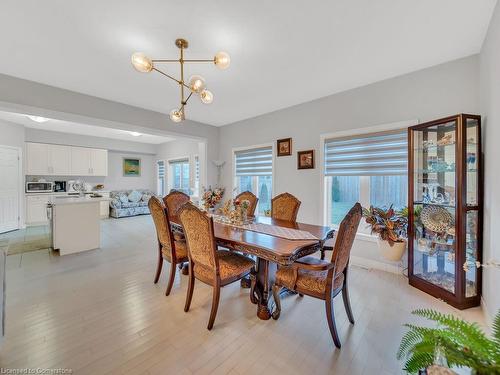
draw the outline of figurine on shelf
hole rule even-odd
[[[452,133],[448,133],[436,142],[438,146],[443,146],[450,145],[454,143],[453,139],[453,135]]]

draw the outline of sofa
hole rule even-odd
[[[134,190],[128,190],[110,191],[110,216],[114,218],[128,217],[146,214],[151,214],[148,205],[149,200],[154,194],[152,191],[144,189],[136,189]]]

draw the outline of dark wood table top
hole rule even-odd
[[[256,216],[254,222],[301,230],[306,231],[318,238],[318,240],[292,240],[240,228],[214,221],[214,228],[216,240],[219,245],[255,255],[262,258],[282,264],[289,264],[300,257],[311,254],[319,250],[325,241],[333,236],[333,229],[328,227],[273,219],[269,217]],[[172,224],[181,225],[178,217],[169,217]]]

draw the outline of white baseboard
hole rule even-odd
[[[364,268],[371,269],[375,269],[396,274],[401,275],[403,270],[403,266],[401,262],[395,262],[392,264],[381,262],[374,260],[356,256],[350,256],[350,264],[358,266]]]

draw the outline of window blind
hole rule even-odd
[[[164,161],[159,161],[157,162],[158,170],[158,178],[164,178],[165,176],[165,168]]]
[[[330,139],[325,141],[325,175],[334,176],[356,176],[399,175],[407,174],[408,157],[407,142],[407,133],[406,129],[402,129],[396,131],[373,133],[354,136]]]
[[[198,181],[199,179],[199,174],[200,170],[199,165],[199,157],[197,156],[195,156],[195,180]]]
[[[272,163],[273,159],[272,146],[263,147],[239,151],[235,152],[235,172],[236,176],[272,176]]]

